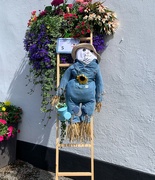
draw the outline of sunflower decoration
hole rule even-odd
[[[79,74],[81,75],[78,75],[76,79],[77,79],[77,81],[81,84],[87,84],[88,80],[88,78],[83,74]]]

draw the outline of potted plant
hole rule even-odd
[[[16,160],[16,143],[17,133],[21,131],[19,130],[18,129],[18,122],[21,120],[22,110],[21,108],[14,105],[12,105],[10,101],[5,101],[7,102],[0,102],[0,168],[12,163]]]

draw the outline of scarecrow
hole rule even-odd
[[[56,94],[53,99],[52,104],[59,102],[59,98],[64,92],[65,96],[66,102],[68,112],[71,114],[71,118],[69,119],[70,125],[68,129],[69,134],[74,131],[73,129],[75,128],[77,133],[77,126],[79,130],[80,128],[79,132],[81,135],[81,128],[78,127],[84,127],[85,131],[86,130],[86,126],[87,126],[88,126],[95,109],[95,106],[98,112],[100,112],[103,92],[103,82],[101,72],[99,67],[99,63],[101,58],[99,54],[95,50],[94,46],[88,43],[81,43],[79,44],[74,46],[71,54],[74,61],[74,62],[65,72],[62,78]],[[79,137],[78,132],[77,135]],[[89,126],[88,129],[90,128]]]

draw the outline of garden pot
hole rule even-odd
[[[1,168],[10,164],[14,162],[15,162],[16,158],[16,145],[17,139],[15,135],[13,138],[12,136],[9,140],[5,140],[1,142],[0,143],[0,168]]]
[[[16,134],[12,137],[11,137],[7,140],[1,141],[0,144],[0,168],[1,168],[10,164],[14,163],[16,159],[16,146],[17,138],[17,134]]]

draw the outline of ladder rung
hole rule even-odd
[[[91,147],[91,144],[59,144],[58,147]]]
[[[58,176],[92,176],[92,173],[90,172],[58,172]]]
[[[64,64],[60,63],[59,66],[60,67],[68,67],[73,64],[66,63]]]
[[[84,38],[80,38],[79,37],[80,41],[91,40],[91,37],[82,37]]]

